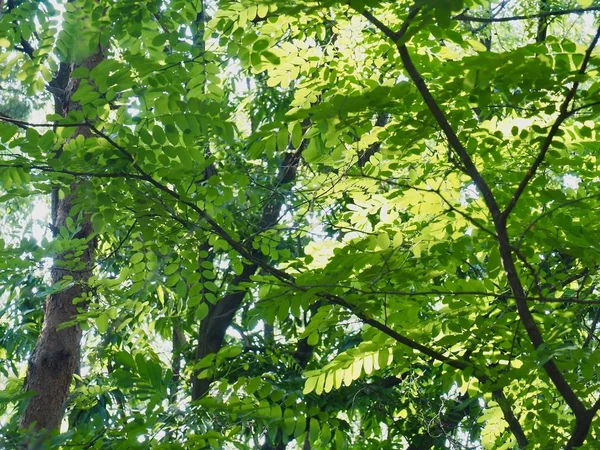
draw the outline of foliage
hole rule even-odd
[[[596,330],[600,316],[597,282],[600,234],[597,154],[600,105],[595,1],[491,2],[476,0],[385,2],[379,0],[266,2],[153,0],[144,2],[75,0],[66,2],[0,2],[0,63],[21,97],[46,101],[41,120],[25,119],[27,111],[0,109],[0,163],[3,247],[0,262],[0,376],[1,446],[11,448],[34,441],[34,431],[19,428],[18,417],[32,393],[21,391],[27,362],[41,328],[44,299],[73,285],[72,276],[52,285],[46,276],[51,258],[77,260],[92,239],[95,247],[94,271],[78,304],[79,314],[60,325],[83,327],[80,369],[73,379],[62,431],[39,436],[46,448],[286,448],[437,448],[596,448],[600,350]],[[60,200],[74,194],[71,215],[61,228],[35,226],[31,214],[53,191]],[[104,59],[93,68],[83,63],[101,49]],[[82,239],[82,223],[92,221],[94,234]],[[70,104],[66,118],[56,105]]]

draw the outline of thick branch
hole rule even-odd
[[[229,292],[225,295],[213,306],[209,310],[209,314],[201,321],[196,356],[196,361],[200,360],[209,354],[218,352],[222,345],[225,334],[242,302],[247,290],[245,284],[249,282],[260,266],[256,261],[265,261],[259,250],[254,250],[249,252],[255,260],[252,264],[244,265],[243,272],[232,280]],[[272,191],[276,192],[277,188],[291,183],[295,180],[298,167],[300,163],[302,152],[307,147],[307,140],[303,140],[297,150],[286,153],[280,165],[277,178]],[[285,196],[279,193],[273,202],[267,202],[263,208],[261,218],[258,224],[258,230],[262,232],[271,228],[278,223],[284,203]],[[195,376],[193,382],[192,400],[196,400],[205,395],[209,388],[212,379],[200,379]]]
[[[445,115],[429,90],[424,80],[413,63],[407,48],[404,44],[397,46],[403,63],[410,77],[419,91],[424,101],[442,130],[450,146],[458,156],[464,168],[465,173],[470,176],[478,189],[481,193],[488,208],[495,221],[501,213],[493,193],[479,172],[470,156],[447,119]]]
[[[528,440],[518,420],[513,411],[512,406],[500,388],[492,393],[494,399],[498,404],[503,413],[503,417],[507,422],[512,433],[516,439],[520,449],[526,448],[528,444]]]

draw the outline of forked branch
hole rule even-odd
[[[437,102],[413,62],[405,44],[394,40],[407,73],[419,91],[425,103],[444,134],[451,148],[459,158],[466,174],[470,176],[482,196],[487,207],[491,214],[496,231],[499,249],[507,280],[515,298],[520,318],[535,349],[542,346],[545,342],[540,330],[535,321],[527,303],[527,298],[514,262],[510,241],[506,226],[507,213],[501,213],[496,199],[488,185],[479,171]],[[552,359],[542,365],[547,374],[561,395],[577,417],[583,417],[586,413],[585,407]],[[561,114],[567,114],[569,104],[575,95],[578,86],[578,82],[570,91],[561,108]],[[395,36],[387,26],[377,20],[371,23],[389,37]],[[584,73],[589,61],[589,55],[584,60],[580,73]],[[550,137],[548,147],[564,118],[556,125],[556,129]],[[363,12],[363,16],[369,19],[373,14]],[[523,183],[525,187],[532,175]],[[594,41],[599,37],[597,33]],[[595,42],[590,48],[595,46]]]

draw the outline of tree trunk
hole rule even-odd
[[[230,325],[246,293],[246,288],[239,285],[249,281],[251,276],[257,271],[258,267],[253,264],[244,266],[244,269],[241,275],[235,277],[232,282],[232,289],[236,288],[239,290],[233,290],[222,297],[215,305],[211,305],[207,316],[201,321],[195,357],[195,361],[198,362],[206,356],[210,354],[216,353],[221,349],[226,332]],[[206,394],[212,381],[212,378],[198,378],[198,371],[196,370],[193,377],[192,384],[192,399],[197,400]]]
[[[78,313],[86,308],[86,302],[81,300],[83,295],[87,290],[87,282],[92,274],[94,247],[93,231],[89,213],[81,212],[74,218],[71,210],[78,202],[78,196],[83,184],[79,181],[70,185],[70,192],[61,199],[55,198],[52,207],[53,229],[57,231],[66,225],[69,216],[77,224],[78,230],[72,238],[80,243],[79,248],[84,252],[75,259],[72,250],[58,255],[51,270],[52,284],[68,282],[67,288],[47,296],[43,325],[34,350],[29,361],[24,387],[25,391],[35,393],[30,399],[20,419],[20,427],[50,431],[60,427],[73,375],[78,365],[80,345],[82,331],[78,324],[59,329],[64,324],[75,319]],[[66,116],[69,112],[80,108],[79,104],[70,100],[71,96],[77,89],[79,80],[66,78],[64,88],[65,95],[61,100],[56,96],[57,108]],[[103,60],[102,51],[99,47],[95,53],[82,62],[81,66],[91,69]],[[81,135],[87,138],[91,135],[89,127],[79,127],[73,137]]]

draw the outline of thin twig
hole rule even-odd
[[[575,8],[560,10],[547,11],[531,14],[519,15],[503,17],[480,17],[468,15],[463,13],[453,16],[452,19],[462,21],[485,23],[495,23],[517,21],[543,18],[553,16],[559,16],[573,14],[582,14],[596,11],[600,11],[600,6],[591,6],[593,7],[581,8]]]

